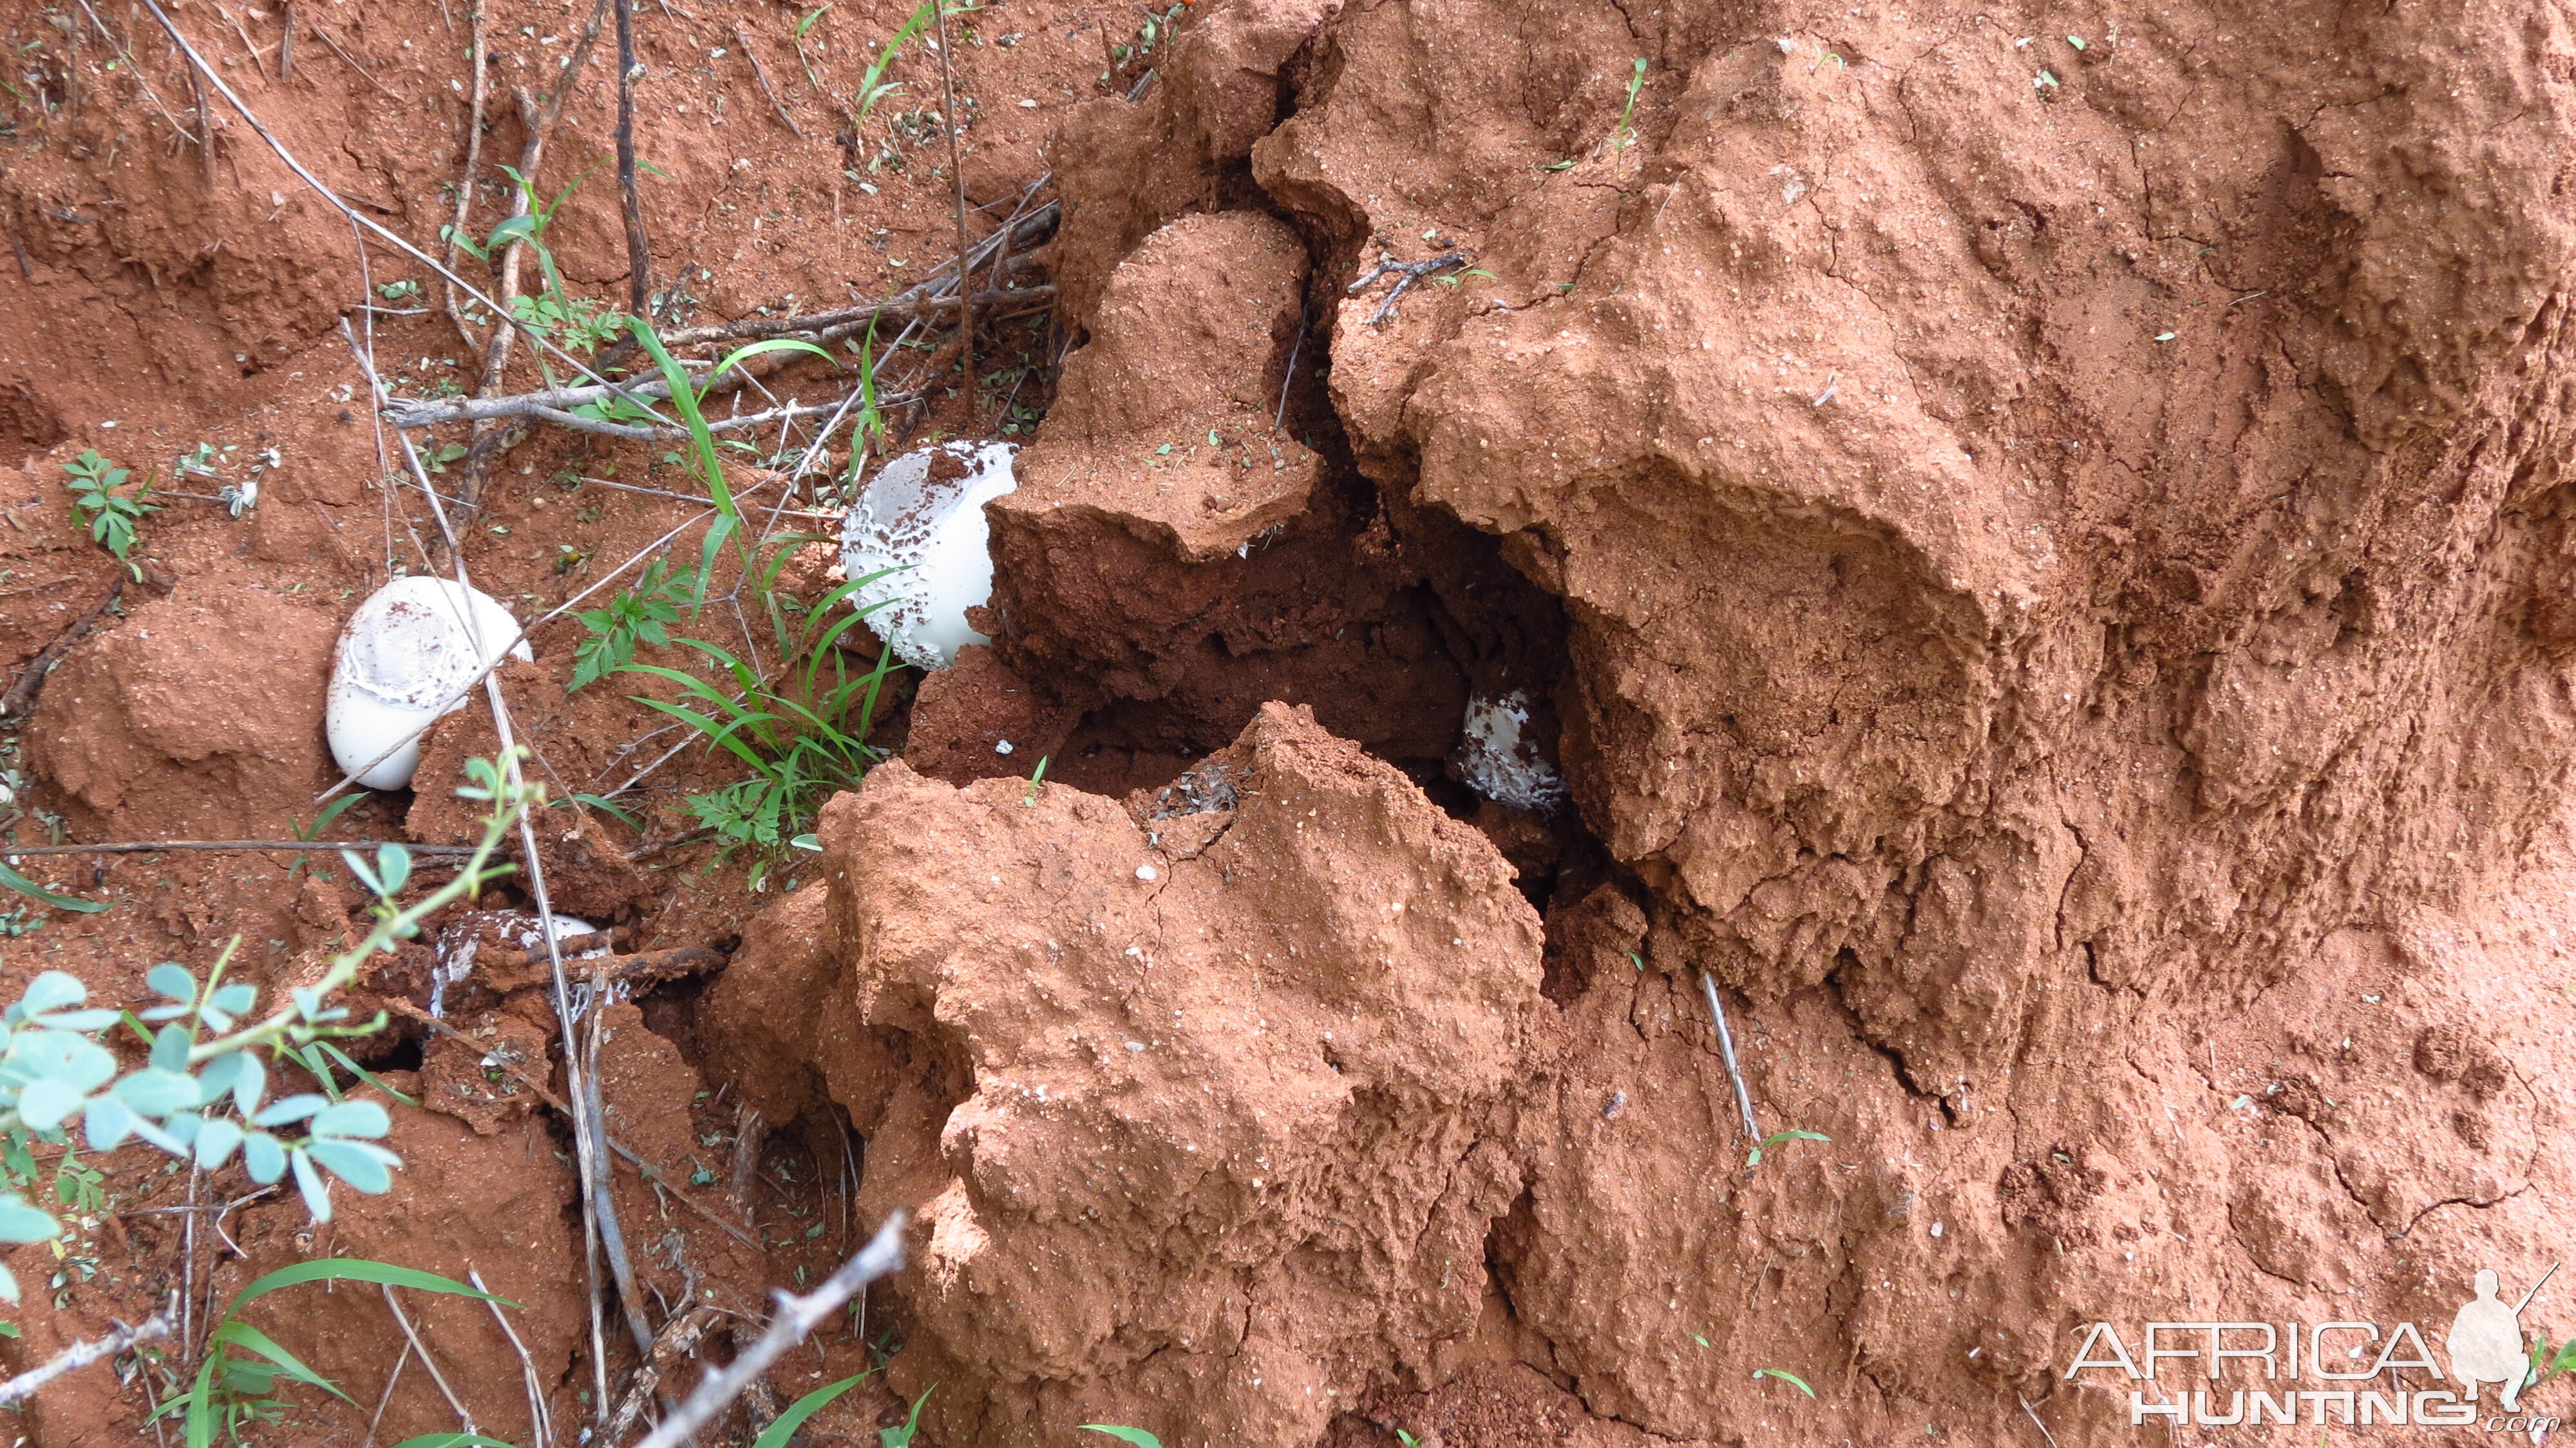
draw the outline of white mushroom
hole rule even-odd
[[[1017,488],[1011,462],[1016,448],[1011,444],[951,442],[917,450],[885,464],[861,494],[845,520],[842,538],[844,575],[854,579],[896,569],[852,595],[855,606],[883,604],[868,615],[870,624],[904,663],[927,670],[950,668],[960,647],[990,641],[966,622],[966,610],[989,601],[993,574],[984,504]],[[944,455],[962,467],[963,475],[933,479],[933,461]]]
[[[369,790],[408,787],[420,760],[419,732],[435,719],[464,705],[475,677],[506,652],[524,661],[534,657],[509,609],[486,594],[444,578],[417,576],[396,579],[361,603],[341,632],[327,698],[325,729],[337,765]]]

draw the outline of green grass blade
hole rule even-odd
[[[313,1281],[348,1281],[367,1282],[472,1298],[515,1308],[520,1305],[432,1272],[365,1259],[327,1258],[291,1265],[255,1279],[234,1298],[230,1310],[235,1312],[252,1300],[285,1287]]]
[[[100,913],[110,908],[110,902],[93,902],[55,893],[37,884],[3,862],[0,862],[0,885],[55,907],[83,914]]]
[[[1767,1376],[1787,1382],[1807,1395],[1812,1401],[1817,1396],[1813,1389],[1801,1378],[1787,1371],[1773,1368],[1762,1368],[1755,1371],[1754,1375],[1756,1379]]]
[[[276,1365],[290,1379],[321,1388],[354,1404],[354,1400],[259,1330],[238,1320],[227,1320],[209,1339],[209,1350],[228,1345],[238,1345],[257,1353]]]
[[[1114,1425],[1085,1424],[1080,1426],[1082,1430],[1100,1433],[1143,1448],[1162,1448],[1159,1438],[1146,1430]]]
[[[807,1419],[854,1387],[876,1370],[870,1370],[819,1388],[801,1397],[766,1428],[754,1442],[753,1448],[783,1448]]]

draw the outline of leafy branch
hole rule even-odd
[[[386,1136],[391,1122],[380,1104],[305,1094],[267,1101],[268,1069],[258,1052],[295,1057],[323,1038],[369,1035],[384,1024],[348,1025],[346,1008],[325,1005],[370,958],[416,936],[424,918],[512,870],[490,859],[524,810],[544,803],[541,786],[511,786],[494,762],[475,758],[459,796],[491,805],[481,840],[455,878],[407,907],[397,903],[411,876],[412,854],[399,843],[380,846],[372,863],[345,849],[341,859],[376,898],[370,909],[376,923],[362,940],[334,959],[318,983],[291,991],[286,1005],[245,1024],[258,1002],[256,987],[222,979],[240,939],[229,942],[202,986],[187,968],[167,961],[147,972],[146,985],[167,1002],[141,1011],[139,1025],[155,1026],[148,1063],[127,1073],[98,1037],[128,1017],[123,1011],[87,1007],[88,987],[65,971],[42,972],[0,1018],[0,1135],[20,1128],[50,1136],[82,1120],[91,1149],[106,1152],[132,1136],[208,1170],[224,1166],[237,1151],[255,1183],[273,1184],[290,1172],[315,1221],[333,1215],[325,1171],[362,1193],[383,1193],[400,1159],[371,1139]],[[48,1241],[61,1231],[56,1219],[13,1193],[0,1194],[0,1244]],[[0,1299],[19,1300],[18,1284],[0,1268]]]

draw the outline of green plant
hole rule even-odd
[[[2576,1336],[2572,1336],[2553,1350],[2544,1331],[2535,1334],[2530,1353],[2530,1368],[2524,1390],[2536,1387],[2560,1371],[2576,1370]]]
[[[256,1279],[237,1294],[206,1341],[206,1351],[189,1389],[164,1402],[152,1418],[175,1417],[182,1419],[186,1448],[209,1448],[218,1427],[236,1443],[244,1426],[273,1423],[286,1405],[270,1396],[278,1379],[318,1387],[347,1402],[355,1401],[241,1316],[244,1306],[272,1291],[314,1281],[365,1282],[464,1297],[516,1308],[515,1304],[437,1274],[366,1259],[325,1258],[289,1266]],[[472,1434],[433,1434],[408,1440],[397,1448],[461,1448],[466,1445],[510,1446]]]
[[[701,381],[693,379],[668,351],[650,325],[641,319],[629,319],[633,336],[654,359],[691,441],[690,467],[708,487],[717,515],[702,541],[700,562],[692,577],[691,612],[703,601],[717,560],[728,541],[737,541],[745,521],[726,481],[719,449],[700,406],[706,389],[729,370],[761,354],[797,349],[831,361],[830,353],[815,344],[792,338],[771,339],[746,345],[725,356]],[[751,564],[748,544],[739,544],[747,573]]]
[[[63,467],[69,475],[76,510],[85,517],[90,534],[121,561],[127,560],[136,539],[138,525],[143,517],[160,509],[148,500],[152,485],[148,477],[127,487],[131,472],[91,448]]]
[[[906,20],[870,63],[863,75],[855,97],[856,104],[852,119],[852,134],[863,124],[879,101],[901,89],[901,83],[883,80],[885,75],[903,45],[916,38],[937,21],[933,0],[925,0]]]
[[[626,329],[624,314],[591,298],[571,295],[545,237],[560,209],[590,173],[606,162],[604,158],[578,174],[548,203],[536,189],[531,179],[505,164],[501,168],[521,191],[528,209],[499,221],[481,244],[448,225],[441,228],[441,236],[479,260],[488,261],[515,242],[525,242],[537,258],[545,284],[544,291],[510,298],[512,313],[531,331],[570,350],[592,353]]]
[[[79,979],[58,970],[38,974],[0,1018],[0,1132],[63,1142],[74,1120],[82,1121],[90,1148],[104,1152],[133,1136],[206,1169],[220,1168],[238,1151],[253,1181],[274,1184],[291,1171],[307,1208],[317,1222],[332,1217],[326,1173],[365,1193],[383,1192],[399,1159],[373,1141],[390,1130],[386,1111],[372,1101],[330,1102],[318,1094],[268,1101],[263,1049],[285,1056],[326,1038],[372,1034],[385,1020],[349,1026],[347,1009],[325,1004],[371,958],[418,934],[419,921],[511,868],[488,863],[509,828],[540,791],[510,786],[491,760],[468,761],[469,784],[458,794],[492,805],[478,847],[452,880],[407,907],[396,902],[411,876],[411,856],[401,844],[383,845],[372,865],[345,850],[342,860],[377,899],[370,909],[376,923],[361,941],[334,959],[314,985],[291,990],[287,1004],[252,1022],[258,990],[222,979],[240,940],[228,942],[202,986],[188,969],[166,961],[146,973],[146,986],[169,1002],[141,1011],[140,1024],[157,1025],[146,1064],[126,1072],[99,1036],[127,1018],[122,1011],[85,1007],[89,991]],[[11,1192],[0,1194],[0,1244],[52,1240],[60,1229],[52,1217]],[[0,1268],[0,1297],[18,1301],[18,1284]]]
[[[1753,1377],[1757,1380],[1766,1377],[1774,1378],[1788,1383],[1806,1394],[1811,1400],[1817,1398],[1814,1390],[1800,1377],[1787,1371],[1774,1368],[1761,1368],[1754,1371]]]
[[[617,593],[604,608],[580,611],[575,616],[591,634],[577,646],[573,673],[566,690],[571,693],[632,663],[638,645],[665,646],[671,641],[666,627],[679,621],[686,600],[698,594],[695,571],[687,568],[672,574],[666,561],[655,560],[638,579],[635,588]]]
[[[1146,1430],[1114,1425],[1085,1424],[1080,1426],[1082,1430],[1101,1433],[1142,1448],[1162,1448],[1159,1438]],[[1406,1437],[1408,1448],[1412,1440]]]
[[[906,1423],[899,1426],[880,1428],[880,1448],[911,1448],[918,1426],[918,1421],[923,1405],[938,1385],[934,1384],[913,1401]]]
[[[1830,1142],[1830,1137],[1807,1130],[1791,1129],[1772,1133],[1748,1153],[1748,1168],[1758,1167],[1766,1150],[1791,1140]]]
[[[109,903],[83,900],[51,891],[37,884],[0,859],[0,885],[53,907],[84,914],[96,914],[109,908]]]
[[[1633,63],[1632,73],[1626,88],[1625,102],[1614,136],[1621,151],[1634,146],[1637,137],[1632,125],[1633,112],[1647,74],[1648,60],[1639,56]]]
[[[877,1369],[873,1368],[817,1389],[804,1395],[777,1417],[754,1441],[752,1448],[785,1448],[789,1441],[812,1415],[849,1391]]]
[[[768,852],[806,832],[823,797],[853,787],[884,754],[866,741],[881,684],[895,666],[889,649],[867,673],[852,674],[832,644],[866,612],[854,609],[830,624],[780,671],[788,687],[782,689],[719,647],[693,638],[679,641],[709,657],[729,675],[739,692],[731,695],[682,670],[647,664],[629,664],[624,671],[659,676],[680,686],[683,701],[675,704],[639,695],[636,700],[693,728],[710,746],[730,753],[753,770],[751,777],[688,800],[699,822],[726,841],[720,859],[745,846]],[[805,617],[816,620],[873,576],[835,588]],[[754,866],[753,884],[766,874],[766,861]],[[823,678],[824,659],[830,659],[831,678]]]

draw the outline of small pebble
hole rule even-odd
[[[1605,1120],[1615,1119],[1627,1103],[1628,1097],[1624,1089],[1616,1092],[1604,1107],[1601,1114]]]
[[[1014,752],[1014,746],[1009,740],[1005,739],[998,742],[995,748],[997,755],[1008,756]]]
[[[1157,871],[1151,864],[1137,866],[1135,873],[1136,877],[1141,881],[1151,882],[1157,879]]]

